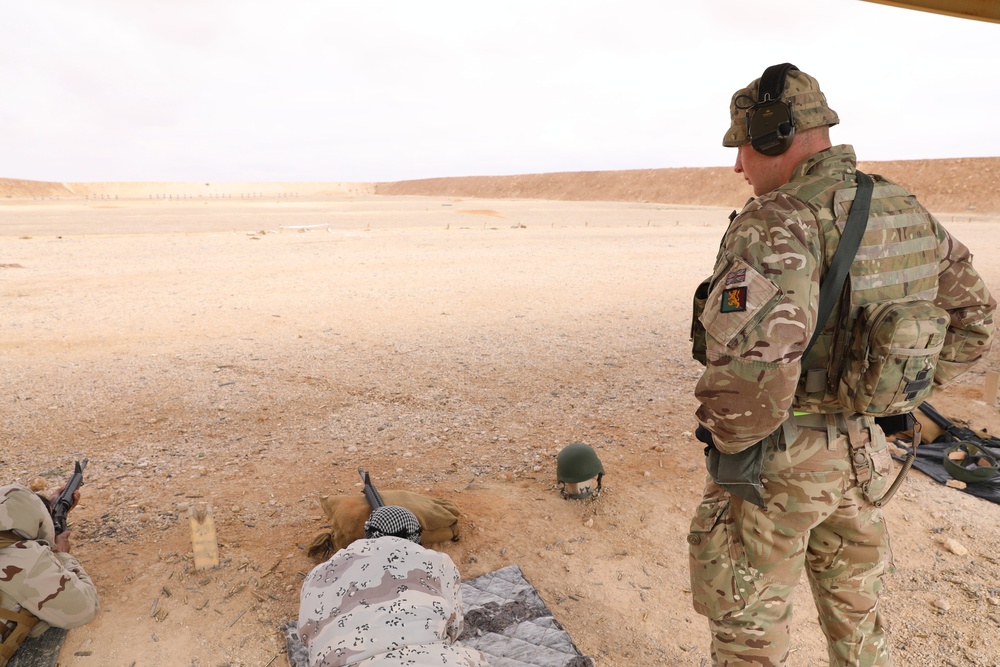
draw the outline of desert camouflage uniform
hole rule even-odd
[[[38,636],[51,626],[68,629],[84,625],[96,617],[99,607],[97,592],[93,583],[76,558],[65,552],[54,552],[51,548],[55,538],[51,517],[42,501],[28,488],[18,485],[0,486],[0,530],[12,540],[22,538],[0,550],[0,608],[16,612],[22,610],[28,611],[39,619],[31,632],[31,636]],[[0,620],[0,628],[7,627],[2,633],[5,638],[12,624],[5,626]]]
[[[488,667],[480,652],[454,642],[464,627],[459,572],[449,556],[423,547],[404,538],[387,536],[355,541],[310,572],[302,588],[298,623],[301,637],[309,652],[310,667],[369,666],[409,665],[413,666],[454,665],[465,667]]]
[[[871,503],[883,490],[892,467],[883,434],[871,418],[845,412],[830,384],[807,395],[804,385],[805,370],[826,368],[844,322],[838,306],[805,361],[801,357],[816,325],[820,281],[834,251],[856,185],[854,149],[845,145],[822,150],[799,165],[786,185],[750,201],[733,220],[722,242],[702,320],[707,332],[707,366],[696,388],[698,422],[712,433],[716,447],[723,453],[735,454],[766,438],[762,477],[766,510],[725,491],[709,479],[689,534],[693,599],[696,611],[708,617],[713,634],[712,653],[717,665],[785,665],[789,650],[790,595],[805,568],[828,642],[831,665],[886,665],[890,662],[878,606],[882,575],[891,567],[891,550],[881,510]],[[971,264],[971,254],[902,188],[876,175],[869,228],[858,254],[864,266],[859,277],[852,266],[851,294],[872,301],[908,298],[929,298],[951,315],[951,324],[934,382],[940,387],[970,367],[990,349],[996,304]],[[860,451],[863,460],[857,472],[851,462]],[[786,422],[791,409],[799,415]]]

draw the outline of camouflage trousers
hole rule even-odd
[[[695,610],[708,618],[712,637],[712,657],[715,665],[769,667],[786,666],[790,648],[791,595],[805,569],[819,615],[819,623],[827,639],[830,666],[883,666],[891,664],[879,606],[883,575],[892,568],[891,549],[881,510],[865,498],[871,487],[884,488],[891,466],[882,432],[865,417],[839,418],[839,428],[831,417],[829,427],[818,424],[798,428],[790,446],[780,439],[766,451],[762,477],[767,509],[762,509],[720,488],[709,478],[689,534],[691,584]],[[868,464],[858,466],[864,484],[852,464],[852,446],[855,455],[860,447]]]

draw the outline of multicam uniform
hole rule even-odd
[[[450,557],[400,537],[385,537],[357,540],[311,571],[302,588],[298,623],[301,637],[309,652],[310,667],[371,666],[437,666],[488,667],[481,652],[454,643],[463,627],[459,571]]]
[[[830,362],[844,329],[839,304],[805,360],[801,356],[817,324],[819,284],[838,243],[845,191],[856,187],[854,149],[845,145],[822,150],[799,165],[786,185],[750,201],[733,221],[722,242],[702,322],[707,332],[707,366],[696,388],[698,422],[712,433],[716,448],[727,454],[739,453],[766,438],[762,474],[765,510],[728,492],[709,479],[689,534],[694,607],[711,621],[713,658],[719,665],[784,665],[789,651],[790,596],[805,566],[829,648],[831,665],[886,665],[889,655],[877,604],[883,575],[891,565],[891,552],[881,510],[872,503],[885,487],[891,464],[883,433],[871,418],[853,414],[838,402],[835,382],[805,389],[806,370],[836,368]],[[971,254],[903,189],[876,175],[868,230],[858,256],[864,266],[860,278],[852,266],[852,293],[864,288],[867,300],[926,298],[950,313],[951,321],[934,382],[941,386],[969,368],[988,351],[992,339],[995,302],[971,265]]]
[[[65,552],[54,552],[51,548],[55,538],[51,517],[41,500],[28,488],[18,485],[0,486],[0,532],[4,537],[3,543],[9,545],[0,549],[0,609],[13,612],[26,611],[38,619],[31,632],[31,636],[38,636],[50,626],[69,629],[86,624],[96,617],[99,607],[99,602],[95,586],[76,558]],[[0,618],[0,633],[6,639],[15,629],[13,621],[4,622]],[[0,665],[5,663],[0,656]]]

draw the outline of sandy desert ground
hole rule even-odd
[[[631,173],[551,177],[502,199],[514,177],[446,184],[381,184],[37,184],[0,179],[0,457],[5,481],[61,483],[77,458],[89,458],[83,503],[71,515],[74,549],[101,589],[101,618],[69,633],[60,661],[67,667],[277,666],[287,664],[278,627],[295,616],[302,577],[314,565],[302,549],[325,524],[317,501],[322,495],[360,493],[357,467],[367,468],[382,489],[403,488],[453,500],[462,509],[460,542],[439,545],[469,578],[517,563],[583,652],[606,666],[706,665],[706,626],[690,607],[685,534],[705,478],[700,444],[692,439],[693,387],[701,369],[688,355],[689,295],[711,266],[727,214],[750,195],[736,176],[723,170],[677,191],[677,203],[659,202]],[[885,609],[898,665],[1000,665],[1000,514],[996,505],[938,484],[915,470],[887,509],[897,571],[888,577]],[[1000,264],[995,255],[1000,206],[969,203],[970,183],[997,178],[999,161],[974,161],[950,173],[943,161],[901,168],[903,176],[941,168],[931,181],[958,194],[934,202],[943,222],[972,249],[987,282],[1000,292]],[[596,501],[563,501],[555,484],[555,454],[574,440],[594,445],[606,467],[605,493]],[[1000,370],[1000,345],[985,363],[933,401],[940,410],[1000,432],[998,409],[982,400],[984,372]],[[213,505],[223,564],[205,572],[193,568],[187,511],[199,502]],[[826,665],[824,647],[805,583],[797,596],[794,665]],[[970,551],[961,557],[941,545],[949,537]],[[711,183],[725,183],[725,202]]]

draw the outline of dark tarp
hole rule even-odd
[[[957,443],[953,442],[933,442],[919,444],[913,467],[923,472],[942,484],[946,483],[954,478],[945,470],[943,463],[944,452]],[[966,488],[960,491],[1000,504],[1000,477],[995,477],[991,481],[967,484]],[[1000,458],[1000,446],[991,446],[985,441],[978,441],[977,444],[990,454]],[[902,461],[902,457],[897,459]]]
[[[64,629],[51,627],[37,638],[28,637],[14,654],[8,663],[8,667],[56,667],[60,664],[59,654],[68,632]]]

